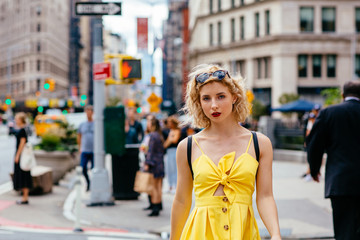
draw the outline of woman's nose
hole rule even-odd
[[[217,102],[214,98],[211,103],[211,108],[213,109],[217,109],[218,107],[218,106]]]

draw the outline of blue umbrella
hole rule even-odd
[[[282,106],[277,108],[273,108],[272,111],[291,112],[302,112],[311,111],[314,107],[317,104],[304,100],[300,99],[283,105]]]

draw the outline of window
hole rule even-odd
[[[258,37],[259,37],[260,33],[259,32],[259,13],[255,13],[255,36]]]
[[[41,69],[41,61],[39,60],[37,60],[37,71],[40,71]]]
[[[301,77],[307,77],[307,60],[308,56],[306,55],[298,55],[298,76]]]
[[[41,14],[42,9],[41,6],[37,6],[36,9],[37,16],[40,16]]]
[[[221,45],[222,39],[222,28],[221,30],[222,26],[221,22],[218,22],[218,45]]]
[[[355,60],[355,74],[356,74],[359,79],[360,77],[360,55],[358,54],[357,53]]]
[[[358,32],[359,34],[360,30],[360,8],[356,8],[355,12],[356,11],[355,15],[356,15],[355,19],[356,17],[355,24],[356,32]]]
[[[326,7],[328,8],[322,8],[322,31],[325,32],[335,32],[335,28],[336,16],[335,8],[331,7]]]
[[[40,81],[42,80],[38,79],[36,81],[36,87],[37,91],[38,91],[42,90],[40,88]]]
[[[37,52],[40,52],[41,50],[41,43],[39,41],[37,44]]]
[[[243,6],[244,4],[244,0],[240,0],[240,5]]]
[[[264,72],[265,76],[263,77],[267,78],[270,78],[271,76],[271,61],[270,57],[265,57],[264,60]]]
[[[235,0],[231,0],[231,7],[234,8],[235,6]]]
[[[234,42],[235,40],[235,20],[233,17],[231,20],[231,41]]]
[[[256,58],[257,64],[257,79],[261,79],[261,60],[259,57],[257,60]]]
[[[301,7],[300,10],[300,31],[303,32],[313,32],[314,30],[314,8],[312,7]]]
[[[39,22],[37,25],[37,32],[41,32],[41,24]]]
[[[245,72],[245,60],[238,60],[240,61],[236,61],[236,71],[239,72],[242,77],[244,77],[246,73]]]
[[[213,38],[213,24],[210,24],[209,27],[209,40],[210,46],[213,46],[214,45]]]
[[[320,55],[313,55],[312,58],[312,63],[313,77],[321,77],[321,62],[322,62],[321,60],[322,56]]]
[[[221,0],[218,0],[218,10],[220,13],[221,9]]]
[[[240,18],[240,39],[243,40],[244,40],[245,35],[243,34],[245,34],[244,30],[245,32],[244,25],[245,27],[244,23],[245,24],[244,16],[243,16],[241,17]]]
[[[210,13],[213,13],[213,0],[209,0],[209,9]]]
[[[327,77],[336,77],[336,55],[327,55]]]
[[[266,20],[265,24],[266,30],[265,28],[265,33],[266,35],[270,35],[270,11],[268,10],[266,11],[265,12],[265,22]]]

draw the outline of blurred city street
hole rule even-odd
[[[312,138],[319,114],[344,101],[360,101],[360,97],[353,92],[346,98],[344,94],[348,81],[360,82],[360,0],[331,1],[323,0],[304,1],[296,0],[271,1],[262,0],[86,0],[0,0],[0,240],[58,240],[169,239],[171,227],[170,219],[177,181],[177,147],[182,140],[201,131],[206,146],[220,154],[227,147],[238,154],[248,130],[264,134],[270,139],[274,150],[273,173],[273,192],[277,205],[282,239],[334,239],[331,199],[324,199],[324,165],[321,170],[320,183],[314,182],[308,172],[307,153],[303,150],[309,148],[309,160],[314,174],[314,161],[322,159],[312,160],[311,141],[323,143]],[[254,214],[244,219],[244,226],[251,228],[255,216],[262,239],[270,239],[270,235],[258,213],[255,192],[253,198]],[[217,176],[223,187],[231,183],[230,168]],[[350,191],[344,193],[344,185],[353,191],[352,184],[325,184],[341,188],[341,197],[350,198],[355,194]],[[258,160],[264,156],[258,147],[255,133],[251,139],[256,154],[247,154]],[[224,205],[220,218],[238,221]],[[273,199],[267,194],[261,194],[260,206],[266,206]],[[254,178],[243,178],[234,185],[248,181],[252,191]],[[246,197],[249,206],[251,190],[232,199]],[[146,193],[152,192],[151,211],[142,210],[150,205]],[[150,181],[135,181],[139,171]],[[328,153],[332,165],[332,154],[326,149],[323,159],[325,165]],[[222,204],[233,204],[232,200],[227,196],[222,199]],[[134,188],[134,182],[147,185],[141,190]],[[347,167],[344,174],[333,174],[348,177],[351,167]],[[256,175],[270,179],[266,170]],[[229,230],[229,223],[222,223],[221,230]],[[328,137],[337,144],[344,138]],[[336,126],[321,132],[333,133],[332,129],[342,130]],[[259,165],[253,165],[253,177]],[[261,136],[258,145],[266,144]],[[347,125],[353,136],[353,125]],[[276,215],[272,208],[267,214]],[[258,181],[263,185],[269,181]],[[196,204],[193,196],[192,208]],[[240,208],[239,216],[244,217]]]
[[[147,217],[148,212],[141,210],[149,204],[145,194],[139,196],[139,200],[116,200],[114,206],[86,207],[90,197],[83,184],[80,214],[81,223],[84,233],[73,233],[75,214],[74,216],[75,190],[71,189],[75,176],[74,170],[65,176],[58,186],[54,186],[52,193],[36,196],[31,196],[29,206],[16,206],[15,202],[20,196],[12,190],[11,183],[6,182],[10,179],[5,176],[0,189],[1,193],[0,202],[0,239],[51,239],[76,239],[99,240],[122,239],[161,239],[161,235],[165,240],[170,230],[170,216],[172,203],[174,195],[166,192],[168,182],[164,179],[164,190],[163,201],[164,209],[157,218]],[[284,239],[304,239],[329,238],[333,237],[330,201],[323,198],[324,181],[317,183],[312,181],[308,182],[300,177],[307,167],[305,163],[288,159],[288,161],[278,161],[275,158],[273,166],[274,181],[273,182],[275,199],[277,204],[282,235]],[[254,203],[254,209],[256,213],[256,218],[262,237],[267,238],[268,234],[258,214]],[[2,158],[2,169],[12,169],[12,163],[11,159]],[[0,137],[3,145],[12,141],[12,138],[2,134]],[[12,148],[2,152],[11,156]]]

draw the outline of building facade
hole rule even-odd
[[[69,48],[69,15],[70,13],[68,1],[58,0],[49,1],[45,0],[0,0],[0,96],[1,100],[9,96],[14,99],[19,103],[23,102],[27,97],[35,97],[35,93],[39,93],[43,96],[60,98],[68,96]],[[50,92],[43,87],[46,79],[51,79],[55,80],[55,88],[53,92]]]
[[[342,86],[344,82],[353,79],[358,79],[360,75],[360,2],[356,0],[346,0],[342,1],[324,0],[310,1],[306,0],[210,0],[190,0],[190,27],[191,31],[190,56],[190,67],[203,63],[214,63],[226,66],[231,70],[232,74],[241,74],[246,80],[247,87],[253,90],[256,98],[260,100],[266,105],[273,107],[279,106],[279,97],[285,93],[293,93],[298,94],[303,98],[319,103],[323,101],[320,93],[322,89]]]
[[[172,0],[169,3],[169,16],[164,26],[164,37],[165,41],[164,52],[164,72],[163,91],[162,95],[164,100],[170,100],[174,102],[177,108],[180,108],[183,104],[186,81],[188,73],[189,33],[189,9],[187,0],[182,1]]]

